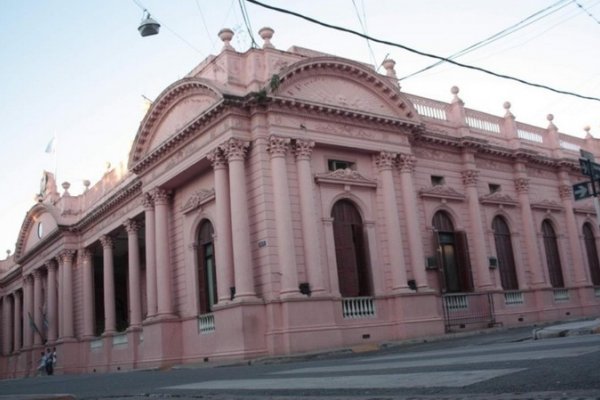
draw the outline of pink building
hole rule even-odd
[[[393,60],[385,60],[385,76],[365,64],[297,47],[282,52],[271,45],[272,29],[262,28],[263,48],[239,53],[229,44],[234,33],[225,29],[219,35],[225,45],[218,56],[210,56],[184,78],[167,87],[155,101],[139,127],[126,170],[113,170],[79,196],[70,196],[67,182],[59,194],[53,176],[45,172],[38,202],[28,212],[19,234],[15,254],[0,263],[1,358],[0,377],[33,376],[41,348],[56,345],[59,354],[58,373],[101,372],[196,362],[287,354],[432,335],[495,325],[513,326],[598,314],[600,299],[599,231],[592,199],[574,202],[572,185],[585,179],[579,171],[580,148],[600,157],[600,144],[588,134],[584,140],[559,133],[549,114],[547,129],[517,123],[506,102],[502,118],[465,108],[454,86],[449,104],[404,93],[397,84]]]

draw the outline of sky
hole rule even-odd
[[[378,44],[346,33],[339,32],[239,0],[0,0],[0,227],[0,259],[6,258],[6,250],[13,251],[26,212],[31,208],[44,169],[56,173],[58,183],[71,182],[70,194],[81,194],[85,178],[97,183],[109,165],[115,166],[125,161],[145,110],[144,97],[153,100],[171,83],[182,78],[206,57],[219,52],[223,46],[216,33],[225,26],[236,32],[232,44],[240,52],[246,51],[252,44],[239,4],[244,3],[253,37],[262,46],[257,30],[266,25],[276,30],[271,42],[282,51],[296,45],[380,66],[386,56],[395,60],[397,76],[404,77],[436,61],[389,45]],[[510,34],[455,60],[581,95],[600,97],[600,0],[485,0],[388,0],[262,0],[262,2],[438,56],[449,56],[499,32],[552,5],[554,12]],[[447,102],[453,99],[449,89],[456,84],[467,107],[502,116],[504,101],[510,101],[517,121],[547,127],[546,115],[552,113],[559,131],[582,138],[585,134],[583,127],[589,125],[593,136],[600,139],[600,103],[527,86],[444,63],[425,72],[401,81],[402,91]],[[160,34],[142,38],[137,31],[145,8],[162,24]],[[55,153],[44,152],[53,137]]]

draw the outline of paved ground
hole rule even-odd
[[[439,399],[452,400],[513,399],[517,400],[600,399],[600,335],[560,336],[543,340],[533,340],[531,327],[511,330],[490,330],[478,335],[455,335],[451,339],[414,342],[391,343],[378,351],[355,354],[348,351],[289,358],[273,358],[258,360],[251,364],[222,366],[204,364],[165,371],[139,371],[128,373],[47,377],[0,382],[0,400],[15,399],[39,400],[53,397],[21,397],[27,394],[44,393],[72,393],[77,400],[147,400],[151,399],[204,400],[256,400],[260,399],[283,400],[409,400],[426,400]],[[590,321],[580,321],[570,327],[576,329]],[[564,332],[564,326],[557,331]]]

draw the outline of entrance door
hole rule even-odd
[[[371,285],[369,271],[367,262],[364,229],[362,219],[357,209],[353,203],[348,200],[340,200],[333,207],[332,212],[337,268],[340,292],[343,297],[350,297],[371,296]]]
[[[441,284],[442,292],[446,293],[469,292],[473,290],[472,278],[466,234],[463,232],[455,232],[452,221],[447,213],[443,211],[439,211],[434,216],[433,221],[433,225],[435,229],[435,242],[437,246],[441,277]]]
[[[498,216],[494,218],[492,223],[499,266],[499,270],[501,279],[501,283],[504,290],[518,290],[518,284],[510,231],[508,226],[503,217]]]

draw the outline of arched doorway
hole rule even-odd
[[[198,253],[198,292],[199,310],[200,314],[210,313],[217,301],[216,271],[215,266],[214,245],[213,236],[214,232],[212,224],[207,220],[203,220],[198,231],[197,249]]]
[[[544,220],[542,224],[542,231],[545,251],[550,281],[552,288],[564,288],[564,282],[556,234],[554,228],[549,220]]]
[[[366,251],[366,244],[362,218],[355,205],[351,201],[343,199],[335,203],[332,209],[331,215],[333,219],[333,226],[336,256],[339,286],[342,297],[349,297],[372,296],[370,271],[367,262]]]
[[[510,230],[504,218],[500,216],[496,216],[492,223],[492,228],[494,232],[494,236],[497,256],[502,287],[505,290],[518,290],[518,282],[517,278]]]
[[[469,292],[473,290],[472,276],[471,271],[466,234],[463,232],[456,232],[451,219],[447,212],[443,211],[438,211],[433,218],[433,226],[435,230],[434,238],[438,252],[438,259],[441,266],[440,270],[442,275],[441,284],[442,292],[448,293]]]
[[[600,286],[600,265],[596,243],[592,227],[590,223],[584,223],[583,230],[584,240],[588,261],[592,283],[595,286]]]

